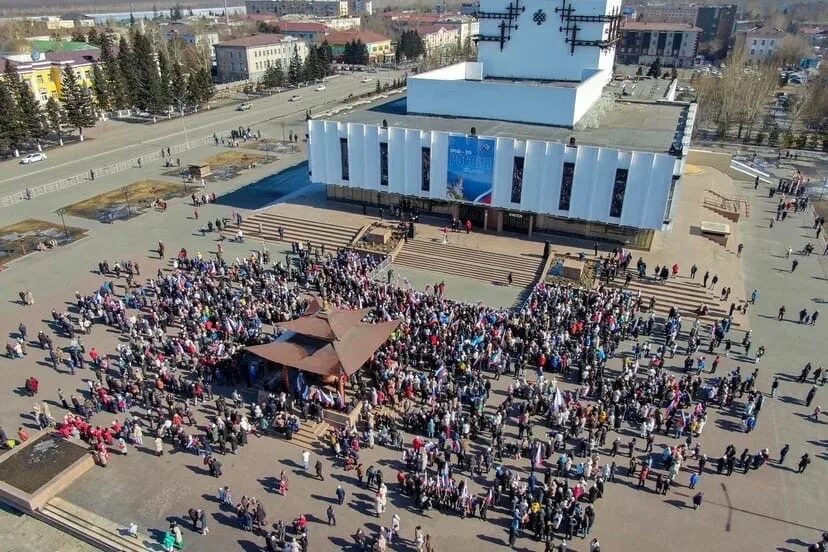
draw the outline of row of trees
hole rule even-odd
[[[131,44],[122,36],[116,49],[108,35],[101,35],[101,61],[93,66],[93,88],[96,105],[102,111],[133,108],[150,113],[168,113],[171,107],[183,111],[185,107],[199,106],[207,102],[215,93],[209,68],[204,64],[185,70],[179,61],[171,62],[166,53],[161,49],[155,49],[147,35],[136,31],[131,34]]]
[[[325,41],[317,46],[309,44],[307,55],[303,63],[298,53],[298,49],[295,47],[286,72],[280,61],[275,63],[267,68],[261,80],[261,86],[265,88],[276,88],[291,84],[296,85],[300,83],[317,80],[332,74],[331,66],[333,55],[330,45]]]
[[[67,65],[62,71],[59,101],[51,96],[43,108],[36,99],[29,85],[21,79],[14,64],[7,61],[4,74],[0,79],[0,150],[17,152],[24,146],[38,144],[51,134],[55,134],[57,141],[62,143],[62,127],[66,125],[77,129],[82,136],[83,129],[92,127],[95,123],[95,116],[92,99],[88,90],[79,80],[73,69]]]
[[[356,39],[348,43],[345,44],[343,55],[343,59],[344,63],[354,65],[367,65],[369,62],[369,54],[367,46],[360,39]]]
[[[772,97],[779,84],[779,70],[773,63],[756,66],[746,65],[742,57],[737,55],[728,59],[720,75],[700,76],[693,79],[692,83],[696,90],[699,107],[698,127],[715,128],[720,138],[731,136],[744,141],[757,142],[766,140],[773,145],[779,145],[784,141],[791,144],[800,143],[799,139],[793,138],[796,127],[800,125],[822,132],[828,130],[828,68],[824,69],[806,85],[794,89],[785,95],[784,100],[773,100]],[[768,115],[768,108],[777,102],[783,108]]]
[[[422,38],[417,30],[405,30],[402,33],[396,45],[395,56],[396,62],[399,63],[405,60],[415,60],[426,54],[424,42]]]

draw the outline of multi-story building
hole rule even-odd
[[[520,0],[521,9],[505,10],[503,0],[482,0],[477,61],[459,63],[408,77],[406,94],[308,120],[310,178],[313,183],[325,184],[330,198],[380,206],[413,205],[424,213],[468,219],[478,228],[491,231],[551,232],[611,241],[633,248],[650,248],[655,232],[671,228],[695,118],[696,105],[677,101],[671,92],[649,96],[643,89],[627,100],[610,87],[619,28],[621,0],[577,0],[561,16],[549,0]]]
[[[280,33],[298,38],[310,43],[318,43],[323,41],[326,35],[333,30],[329,27],[321,23],[312,21],[288,21],[280,20],[273,23],[278,27]]]
[[[680,23],[654,23],[626,21],[622,29],[621,39],[616,52],[618,61],[623,64],[648,65],[659,59],[662,67],[691,67],[698,52],[699,37],[701,30],[693,25]]]
[[[698,14],[698,7],[685,6],[685,7],[675,6],[643,6],[638,12],[637,19],[639,22],[654,23],[671,23],[678,24],[695,25]]]
[[[726,5],[722,6],[699,6],[695,25],[701,29],[700,42],[706,42],[717,40],[725,47],[729,44],[734,32],[737,20],[738,8],[736,5]]]
[[[372,0],[349,0],[349,14],[358,16],[361,15],[373,15],[373,4]]]
[[[423,41],[426,52],[429,56],[435,55],[452,47],[459,47],[461,46],[459,25],[438,23],[429,25],[421,25],[416,28]]]
[[[100,52],[96,47],[85,50],[73,51],[49,52],[45,54],[34,52],[30,54],[15,54],[4,57],[15,66],[21,78],[31,89],[35,97],[41,104],[45,104],[50,97],[59,98],[62,87],[62,74],[66,65],[72,67],[81,84],[87,87],[92,86],[92,67],[100,58]]]
[[[185,24],[171,24],[162,28],[162,29],[167,40],[178,40],[196,46],[208,48],[212,50],[214,45],[219,42],[219,36],[217,32],[208,30],[202,31],[195,29],[193,26]]]
[[[367,46],[369,59],[369,63],[381,63],[394,57],[394,51],[391,43],[391,39],[375,32],[367,31],[338,31],[327,35],[325,39],[331,47],[333,55],[335,59],[341,59],[344,54],[346,45],[355,41],[360,41]]]
[[[349,12],[349,0],[245,0],[246,14],[273,14],[280,16],[291,14],[297,14],[310,15],[318,17],[332,17],[347,16]]]
[[[447,27],[457,27],[457,37],[459,46],[463,46],[479,33],[479,22],[476,18],[458,13],[422,13],[410,11],[384,12],[383,17],[390,19],[393,27],[399,32],[415,28],[422,36],[424,27],[433,30],[440,26]]]
[[[734,51],[743,55],[746,61],[758,63],[772,59],[776,54],[781,46],[786,34],[782,31],[778,29],[770,27],[762,27],[736,33],[734,47]]]
[[[292,36],[273,34],[259,34],[218,43],[214,45],[217,71],[217,78],[220,83],[243,81],[254,81],[260,79],[264,74],[267,68],[277,63],[281,63],[283,70],[287,70],[292,57],[296,51],[303,62],[307,54],[307,46],[305,42]]]
[[[472,2],[462,2],[460,9],[460,14],[468,16],[476,16],[477,12],[479,9],[479,1],[474,1]]]

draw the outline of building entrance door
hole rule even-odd
[[[529,231],[532,214],[508,212],[504,212],[503,219],[503,229],[506,231],[510,231],[525,234]]]
[[[468,204],[459,204],[459,218],[462,226],[464,227],[467,220],[471,221],[474,229],[479,230],[483,228],[485,217],[485,211],[486,207]]]

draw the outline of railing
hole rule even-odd
[[[376,278],[379,273],[380,273],[392,263],[392,257],[389,253],[381,262],[375,269],[371,272],[370,277],[372,280]]]
[[[0,208],[8,207],[22,201],[69,188],[86,181],[91,181],[93,170],[95,178],[116,174],[139,166],[137,161],[151,161],[163,159],[160,145],[157,151],[143,155],[121,162],[93,169],[82,174],[42,185],[29,188],[4,197],[0,198]],[[171,155],[180,153],[196,147],[200,147],[213,141],[213,134],[195,139],[183,144],[178,144],[169,148]],[[167,148],[163,148],[165,153]]]

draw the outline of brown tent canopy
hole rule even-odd
[[[400,324],[400,320],[373,324],[362,321],[370,309],[354,310],[323,310],[317,300],[313,300],[303,317],[277,325],[285,332],[275,341],[267,344],[250,347],[247,351],[272,362],[323,376],[339,376],[343,374],[350,376],[360,368],[389,337]]]

